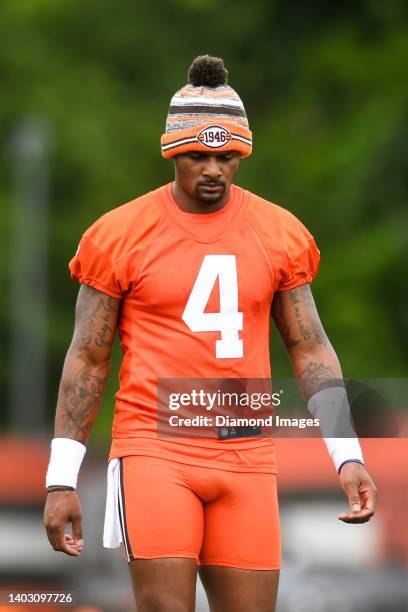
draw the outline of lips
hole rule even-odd
[[[201,188],[206,190],[215,191],[223,188],[223,184],[217,183],[202,183],[200,186]]]

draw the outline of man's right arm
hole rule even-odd
[[[85,444],[88,438],[99,409],[110,367],[110,359],[117,323],[120,301],[86,285],[82,285],[79,292],[76,307],[75,327],[72,342],[67,352],[60,385],[55,422],[55,437],[71,438]]]
[[[86,285],[82,285],[79,292],[76,307],[75,327],[72,341],[65,360],[59,391],[55,422],[55,438],[73,440],[82,444],[86,443],[100,407],[110,367],[110,359],[117,323],[120,305],[120,301]],[[82,549],[81,505],[75,490],[49,492],[44,513],[44,521],[49,541],[54,549],[77,557]],[[66,526],[72,524],[72,537],[65,533]],[[56,482],[51,484],[64,486],[65,482]]]

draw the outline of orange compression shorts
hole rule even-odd
[[[122,533],[129,562],[135,559],[144,559],[178,557],[194,558],[198,564],[226,566],[245,569],[271,570],[280,568],[280,533],[276,478],[275,473],[237,472],[185,464],[162,458],[132,455],[120,458],[120,509]]]

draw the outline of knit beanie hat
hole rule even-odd
[[[188,75],[188,84],[181,89],[172,97],[166,123],[166,131],[161,138],[161,149],[163,157],[168,158],[191,151],[209,152],[217,150],[224,152],[233,150],[239,152],[243,158],[251,154],[252,148],[252,134],[250,130],[244,106],[239,96],[227,83],[228,74],[222,59],[205,55],[196,58],[190,68]]]

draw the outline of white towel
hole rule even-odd
[[[103,539],[103,546],[106,548],[118,548],[122,542],[122,534],[119,516],[119,498],[120,476],[120,461],[116,458],[109,462],[107,474],[107,491],[105,517]]]

